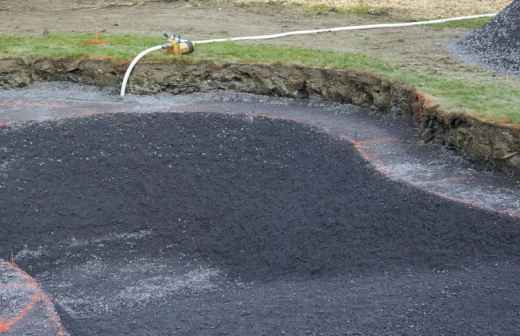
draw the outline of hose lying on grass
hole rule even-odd
[[[155,46],[145,50],[136,56],[134,60],[130,64],[126,72],[122,83],[120,95],[124,97],[126,93],[126,88],[132,71],[139,61],[149,53],[163,49],[167,49],[171,47],[173,43],[183,43],[181,42],[191,43],[194,45],[215,43],[241,41],[252,40],[264,40],[282,38],[291,36],[315,34],[333,32],[365,30],[397,28],[403,28],[417,26],[432,25],[465,20],[492,17],[496,16],[497,13],[486,14],[448,18],[414,22],[396,23],[380,24],[362,25],[338,27],[309,30],[304,30],[281,33],[266,35],[262,35],[239,37],[224,38],[204,40],[194,41],[183,40],[173,34],[166,44]]]

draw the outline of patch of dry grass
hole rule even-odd
[[[431,18],[447,17],[479,14],[496,12],[513,2],[510,0],[259,0],[237,0],[242,3],[255,2],[263,2],[273,4],[279,3],[294,4],[298,4],[310,6],[327,6],[333,8],[339,8],[353,11],[366,12],[374,11],[375,13],[383,11],[404,15],[414,19]]]

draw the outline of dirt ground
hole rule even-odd
[[[53,1],[52,7],[44,6],[45,1],[22,2],[0,1],[0,29],[2,33],[40,34],[44,31],[57,32],[88,32],[103,31],[110,33],[158,34],[168,31],[178,32],[191,39],[254,35],[294,30],[396,21],[404,18],[391,16],[362,16],[331,12],[324,14],[309,13],[303,7],[291,6],[251,4],[246,6],[233,5],[229,3],[205,2],[147,2],[141,5],[133,5],[129,2],[118,5],[110,5],[105,1]],[[361,32],[346,32],[313,36],[304,36],[268,41],[273,44],[353,52],[361,52],[413,69],[424,68],[442,71],[457,71],[469,68],[451,57],[447,47],[450,41],[462,37],[466,31],[461,29],[452,29],[410,28],[379,31]]]
[[[499,11],[511,2],[510,0],[461,0],[457,1],[447,0],[426,1],[422,0],[273,0],[220,0],[219,3],[235,3],[245,5],[293,4],[297,5],[344,8],[354,11],[367,11],[373,13],[383,13],[400,14],[415,18],[447,17],[457,15],[469,15]],[[139,6],[154,2],[172,3],[177,1],[167,0],[77,0],[73,1],[61,0],[42,0],[20,1],[0,0],[0,8],[33,9],[46,9],[50,7],[57,9],[73,9],[123,7]]]

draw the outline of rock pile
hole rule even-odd
[[[520,74],[520,0],[515,0],[501,12],[488,25],[469,34],[461,41],[457,43],[456,50],[465,60],[473,63],[477,63],[500,72],[509,73]]]

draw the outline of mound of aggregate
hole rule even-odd
[[[5,256],[28,245],[47,245],[73,237],[86,239],[106,234],[150,229],[157,237],[155,243],[141,253],[148,255],[168,244],[170,253],[196,256],[229,272],[247,278],[269,277],[287,274],[315,275],[330,273],[378,271],[404,267],[449,267],[464,261],[520,256],[520,226],[515,220],[464,206],[388,180],[370,168],[350,143],[335,140],[328,135],[293,122],[259,118],[252,120],[215,114],[162,114],[130,115],[120,114],[39,124],[0,132],[0,141],[3,145],[0,160],[10,163],[2,188],[5,196],[0,199],[1,216],[0,255]]]
[[[515,0],[501,12],[488,24],[482,28],[474,31],[469,34],[461,41],[457,44],[457,48],[463,58],[470,62],[477,63],[500,72],[516,74],[520,74],[520,0]]]

